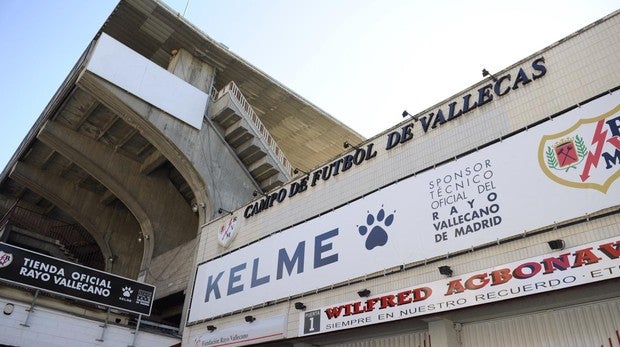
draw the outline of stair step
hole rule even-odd
[[[268,155],[263,151],[258,140],[255,137],[250,140],[242,144],[238,147],[234,149],[236,153],[241,160],[246,166],[250,166],[250,165]]]
[[[222,128],[224,138],[258,184],[264,189],[270,189],[286,182],[289,172],[280,172],[282,168],[279,150],[275,150],[270,147],[271,142],[267,145],[264,141],[274,141],[270,136],[263,141],[260,132],[254,127],[265,127],[257,120],[257,126],[250,117],[257,117],[234,84],[232,89],[214,102],[209,111],[211,119]],[[247,110],[241,109],[241,104],[249,106]],[[240,95],[234,96],[232,91]]]

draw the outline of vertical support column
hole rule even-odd
[[[134,347],[135,345],[136,340],[139,330],[141,322],[141,317],[142,317],[141,313],[138,317],[138,319],[137,323],[136,328],[133,334],[134,334],[132,341],[132,343],[126,347]]]
[[[193,55],[184,49],[179,49],[173,56],[168,66],[167,70],[183,80],[204,92],[210,94],[215,76],[215,70],[214,68]]]
[[[454,328],[454,324],[452,321],[445,319],[440,319],[442,320],[431,321],[428,323],[429,331],[433,347],[459,347],[459,345],[457,337],[457,333]]]
[[[103,325],[100,325],[101,328],[102,326],[102,330],[100,338],[96,339],[96,341],[101,342],[105,341],[104,340],[104,334],[106,330],[108,324],[110,309],[108,306],[106,313],[106,317]]]
[[[32,311],[34,311],[34,307],[37,299],[38,297],[39,292],[38,288],[35,292],[35,294],[32,302],[29,309],[27,309],[28,314],[27,315],[24,323],[22,323],[19,325],[26,327],[30,327],[28,323]]]

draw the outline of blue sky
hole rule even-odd
[[[561,39],[588,24],[618,9],[618,0],[481,1],[353,0],[323,0],[305,1],[279,0],[232,0],[222,1],[170,0],[164,2],[181,14],[187,5],[185,17],[206,34],[229,47],[232,51],[366,137],[370,137],[400,122],[403,108],[412,113],[419,112],[481,80],[481,70],[498,71]],[[117,3],[110,0],[87,1],[81,0],[0,0],[0,44],[4,50],[0,58],[3,75],[0,92],[0,167],[4,167],[68,73]]]

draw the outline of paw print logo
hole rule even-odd
[[[358,226],[358,232],[363,236],[367,235],[365,246],[367,250],[371,250],[376,247],[383,246],[388,242],[388,235],[385,228],[390,226],[394,220],[394,214],[389,214],[387,217],[382,205],[382,208],[377,212],[376,216],[368,212],[365,225]],[[381,222],[384,226],[380,225]]]
[[[127,286],[126,286],[122,288],[123,296],[126,297],[130,297],[133,292],[132,288]]]

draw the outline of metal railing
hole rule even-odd
[[[216,91],[213,87],[211,94],[212,99],[215,101],[222,97],[227,93],[230,93],[235,104],[246,113],[246,118],[254,129],[260,136],[260,140],[271,150],[289,177],[293,175],[293,169],[290,163],[269,132],[263,124],[253,109],[234,82],[231,81],[219,91]]]
[[[76,224],[70,224],[44,216],[33,211],[18,206],[14,206],[4,215],[0,221],[0,225],[5,227],[9,224],[46,237],[55,240],[56,244],[63,247],[76,257],[79,263],[83,265],[100,269],[104,269],[105,265],[102,253],[96,242],[87,230]]]

